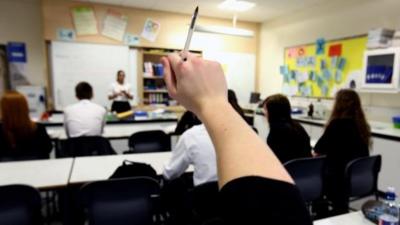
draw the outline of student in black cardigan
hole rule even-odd
[[[291,108],[290,103],[286,96],[279,94],[271,95],[264,101],[263,105],[267,120],[268,120],[270,129],[267,139],[267,143],[278,158],[283,164],[293,159],[300,158],[311,157],[311,151],[310,138],[303,127],[297,122],[292,120],[291,115]]]
[[[27,101],[23,95],[15,91],[10,91],[5,93],[1,100],[2,123],[0,125],[0,161],[36,159],[44,159],[49,158],[49,154],[52,148],[52,144],[44,126],[32,122],[29,117],[29,111]]]
[[[369,155],[369,148],[371,140],[370,127],[367,122],[362,108],[360,99],[358,95],[355,91],[348,89],[343,89],[338,92],[336,96],[335,103],[332,113],[323,135],[317,143],[314,149],[316,155],[326,155],[327,159],[327,164],[325,178],[326,195],[333,205],[332,215],[338,215],[348,212],[348,200],[345,194],[344,174],[346,165],[351,161],[357,158]]]

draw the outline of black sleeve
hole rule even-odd
[[[245,177],[234,180],[226,184],[222,189],[220,193],[222,219],[225,224],[274,225],[312,225],[309,214],[297,188],[292,184],[280,181],[255,176],[253,177]]]
[[[40,124],[37,124],[37,134],[38,144],[40,147],[41,155],[47,156],[46,159],[53,148],[51,139],[48,134],[44,126]]]

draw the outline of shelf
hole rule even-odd
[[[147,93],[168,93],[168,91],[166,90],[145,90],[142,92]]]

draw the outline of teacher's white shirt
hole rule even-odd
[[[163,175],[168,181],[179,177],[185,172],[190,165],[194,165],[194,171],[193,178],[195,186],[208,182],[214,181],[218,180],[217,175],[216,156],[213,144],[204,125],[198,125],[189,129],[182,134],[172,152],[172,156],[169,163],[165,165]]]
[[[121,85],[121,84],[117,82],[113,82],[115,83],[112,83],[110,88],[109,95],[110,96],[111,96],[115,94],[122,93],[120,92],[124,91],[132,95],[131,89],[131,85],[129,83],[125,83]],[[112,100],[117,101],[129,101],[129,100],[125,95],[122,95],[118,96],[114,99]]]
[[[68,137],[93,136],[101,136],[105,122],[106,112],[105,108],[88,100],[82,100],[77,103],[69,106],[64,109],[64,124]]]

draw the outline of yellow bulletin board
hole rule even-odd
[[[366,50],[367,38],[366,34],[361,36],[353,37],[330,41],[326,41],[322,39],[317,40],[315,43],[311,44],[285,48],[284,65],[279,69],[284,81],[282,89],[283,93],[292,96],[317,97],[325,97],[329,98],[333,97],[340,88],[358,87],[363,65],[364,51]]]

